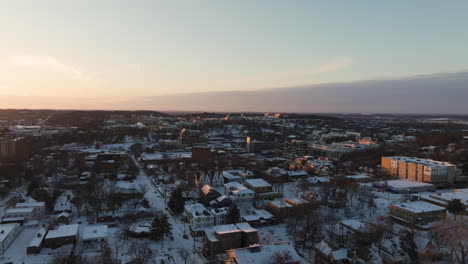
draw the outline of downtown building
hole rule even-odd
[[[388,175],[395,176],[403,179],[431,183],[437,186],[442,186],[454,184],[458,173],[456,166],[448,162],[437,161],[412,157],[396,156],[390,157],[382,157],[381,162],[382,172]]]

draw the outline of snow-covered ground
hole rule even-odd
[[[154,241],[147,239],[151,248],[158,252],[159,255],[163,255],[167,254],[173,258],[169,257],[168,261],[172,261],[172,263],[184,263],[183,259],[177,254],[178,248],[184,248],[191,252],[190,259],[187,263],[194,263],[192,264],[204,263],[203,259],[200,255],[202,243],[201,242],[201,238],[195,238],[198,240],[194,243],[193,236],[191,236],[187,225],[178,218],[168,213],[165,209],[165,205],[164,200],[157,191],[141,167],[140,168],[140,172],[134,182],[138,185],[143,184],[148,187],[148,191],[146,192],[145,197],[148,201],[152,209],[161,210],[165,212],[169,216],[169,220],[172,226],[172,230],[174,241],[170,241],[170,238],[165,238],[161,241]],[[137,240],[141,241],[143,239],[135,239],[129,238],[129,245],[133,240]],[[184,234],[188,236],[188,240],[183,238]]]

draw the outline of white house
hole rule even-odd
[[[228,207],[225,207],[221,208],[215,208],[210,210],[210,211],[214,218],[214,225],[222,225],[226,224],[228,209]]]
[[[252,205],[255,193],[255,192],[249,189],[243,185],[237,182],[228,182],[230,183],[225,184],[225,196],[232,200],[235,204],[239,207],[241,214],[250,214],[252,209]]]
[[[184,212],[189,222],[189,225],[192,231],[197,232],[201,232],[203,229],[214,226],[214,218],[210,211],[207,210],[202,204],[198,203],[193,203],[195,204],[189,204],[184,206]]]

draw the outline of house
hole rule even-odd
[[[237,223],[239,224],[234,224],[215,226],[208,228],[204,230],[204,242],[203,253],[208,259],[212,259],[217,255],[223,253],[227,250],[232,249],[246,247],[258,243],[258,230],[252,227],[247,223]]]
[[[250,224],[251,226],[256,227],[266,225],[270,225],[275,223],[275,219],[274,215],[263,209],[254,209],[250,215],[245,215],[242,217],[243,221],[244,221]]]
[[[284,201],[278,200],[280,201],[272,201],[267,204],[266,209],[266,210],[272,214],[278,219],[282,219],[286,218],[291,217],[294,215],[294,206]]]
[[[45,241],[45,246],[51,248],[56,248],[66,244],[74,244],[78,237],[79,224],[73,224],[71,225],[63,225],[58,227],[58,229],[54,230],[49,230],[49,231],[46,236]]]
[[[129,236],[141,238],[142,237],[147,237],[150,235],[151,223],[147,222],[145,223],[135,224],[131,225],[128,231],[129,235]]]
[[[58,215],[57,216],[55,221],[57,222],[55,223],[64,224],[69,224],[71,216],[68,212],[63,212]]]
[[[315,254],[315,263],[318,264],[339,264],[352,263],[350,258],[348,256],[348,250],[343,248],[334,250],[328,243],[322,240],[322,241],[316,244],[314,248]]]
[[[219,188],[223,187],[224,183],[224,179],[222,173],[218,172],[214,172],[214,173],[209,172],[207,173],[202,173],[199,177],[199,186],[203,186],[208,185],[214,188]]]
[[[285,201],[286,203],[290,204],[294,207],[293,214],[293,215],[297,217],[301,217],[305,215],[307,213],[311,211],[313,204],[308,201],[304,199],[300,198],[286,198]]]
[[[302,259],[295,250],[292,242],[280,242],[272,244],[264,245],[256,245],[248,247],[229,250],[226,251],[227,255],[226,260],[223,262],[226,264],[254,264],[275,263],[294,264],[298,264],[303,263]],[[284,259],[284,261],[280,262],[278,261]]]
[[[71,202],[72,198],[72,193],[70,192],[64,192],[63,194],[58,197],[55,203],[54,208],[54,214],[59,214],[63,212],[71,213],[72,211],[73,206]]]
[[[41,228],[32,239],[28,246],[26,250],[27,252],[27,254],[38,254],[42,248],[44,243],[44,239],[46,235],[47,231],[45,228]]]
[[[101,245],[103,243],[107,242],[108,236],[108,226],[106,225],[101,225],[99,226],[91,226],[85,227],[82,236],[82,240],[84,245],[92,247]]]
[[[190,230],[195,234],[200,234],[206,228],[214,226],[215,218],[211,212],[206,209],[202,204],[198,203],[189,204],[184,206],[184,212],[189,222]]]
[[[237,182],[230,182],[226,184],[225,185],[225,196],[230,199],[238,206],[241,212],[241,214],[248,214],[251,212],[252,208],[253,199],[255,194],[255,192],[247,188],[243,185]]]
[[[0,224],[0,255],[3,255],[4,253],[15,239],[18,235],[20,232],[20,225],[17,223],[11,223],[7,224]]]
[[[214,225],[222,225],[226,224],[229,207],[223,207],[221,208],[214,208],[210,210],[210,211],[214,218]]]

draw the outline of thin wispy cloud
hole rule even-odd
[[[10,57],[10,62],[17,66],[36,69],[46,71],[62,74],[70,77],[75,79],[82,80],[86,79],[85,75],[78,67],[63,62],[55,57],[47,56],[21,55],[19,55]]]
[[[353,59],[349,57],[343,57],[341,58],[336,58],[330,61],[316,67],[314,67],[300,71],[297,72],[304,75],[315,75],[317,74],[331,72],[336,71],[350,67],[353,63]]]
[[[295,77],[312,76],[318,75],[324,73],[328,73],[337,71],[342,70],[348,68],[353,65],[354,59],[350,57],[338,57],[330,60],[324,63],[314,66],[310,67],[294,68],[286,69],[281,72],[277,72],[276,74],[272,75],[262,76],[264,77],[259,79],[263,80],[274,79],[279,79]]]

